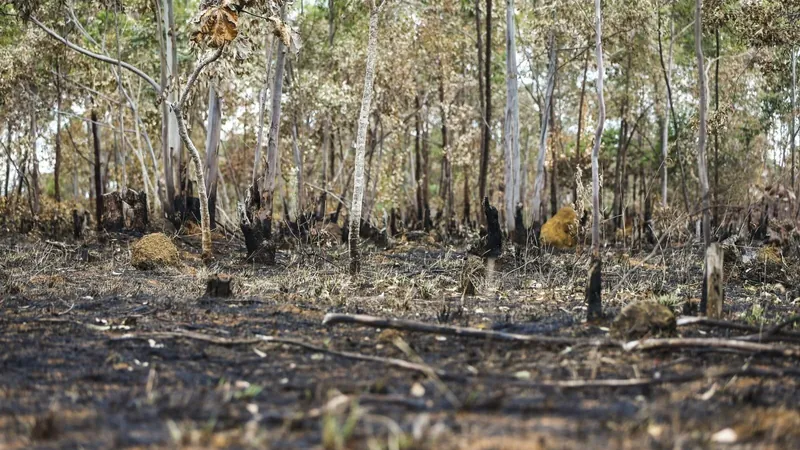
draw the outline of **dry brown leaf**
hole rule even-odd
[[[199,30],[194,33],[193,40],[197,43],[205,42],[210,47],[217,48],[226,44],[234,40],[238,34],[238,14],[228,6],[223,3],[224,6],[217,6],[211,7],[201,13],[199,20],[200,25]]]

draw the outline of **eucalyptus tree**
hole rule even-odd
[[[604,73],[602,37],[602,17],[601,0],[595,0],[595,50],[597,66],[597,78],[596,82],[598,113],[597,124],[592,153],[592,255],[586,294],[587,308],[587,319],[592,320],[602,317],[601,291],[602,287],[601,271],[602,265],[600,250],[600,213],[599,156],[606,115],[603,89]]]
[[[366,137],[373,91],[373,85],[378,45],[378,32],[379,16],[386,0],[380,0],[380,4],[370,0],[369,33],[363,93],[358,121],[358,128],[355,146],[356,150],[353,189],[352,205],[350,210],[349,235],[348,239],[350,256],[350,274],[355,275],[360,272],[361,264],[360,254],[358,248],[365,183],[364,176],[364,168]]]
[[[514,17],[515,11],[514,0],[506,0],[506,107],[504,124],[505,128],[504,138],[505,156],[505,223],[507,230],[510,234],[515,227],[514,219],[516,207],[520,199],[520,164],[519,121],[518,78],[515,21]]]

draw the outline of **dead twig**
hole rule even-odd
[[[548,345],[564,345],[613,346],[621,346],[619,342],[611,340],[594,340],[590,339],[519,334],[465,327],[443,325],[400,319],[391,319],[365,315],[329,313],[323,319],[323,325],[331,325],[347,323],[379,328],[388,328],[406,331],[463,337]]]
[[[750,353],[755,353],[768,354],[793,358],[800,358],[800,349],[781,347],[758,343],[731,339],[709,338],[670,338],[666,339],[646,339],[628,342],[622,346],[627,351],[636,351],[653,350],[673,348],[698,348],[712,351],[717,349],[742,351]]]
[[[434,369],[426,365],[413,363],[405,360],[368,355],[354,352],[340,351],[317,346],[297,339],[271,336],[258,335],[253,338],[222,338],[201,333],[182,330],[173,332],[161,332],[131,333],[110,339],[114,341],[137,339],[143,340],[154,339],[175,339],[182,338],[196,340],[224,346],[252,345],[262,343],[269,343],[289,345],[303,348],[310,351],[347,359],[374,362],[405,370],[416,372],[429,376],[434,376],[446,379],[457,379],[462,377],[450,374],[442,370]]]

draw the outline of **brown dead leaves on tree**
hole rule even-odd
[[[199,25],[199,29],[194,32],[192,39],[196,44],[205,44],[212,48],[218,48],[234,40],[238,34],[238,23],[239,15],[232,7],[231,0],[222,0],[217,5],[209,6],[201,11],[196,20]]]

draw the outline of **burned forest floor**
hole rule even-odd
[[[682,315],[690,314],[701,289],[702,263],[699,244],[670,244],[652,253],[610,245],[604,250],[603,303],[606,320],[586,324],[584,294],[589,257],[584,250],[548,251],[519,260],[502,257],[487,277],[480,259],[467,253],[467,244],[444,245],[425,238],[412,243],[400,238],[389,251],[365,247],[362,275],[352,279],[347,273],[346,247],[307,245],[279,251],[277,265],[266,267],[245,262],[242,242],[217,239],[215,260],[207,266],[200,260],[197,238],[170,236],[180,251],[180,266],[143,272],[131,266],[131,247],[137,238],[117,234],[84,241],[55,241],[31,235],[7,234],[0,239],[0,448],[272,448],[499,449],[600,448],[798,448],[800,444],[800,334],[791,322],[761,344],[790,351],[778,352],[700,345],[648,350],[608,344],[613,318],[629,303],[652,299]],[[739,257],[725,266],[724,323],[739,327],[679,322],[673,337],[729,340],[766,331],[800,311],[799,263],[773,249],[741,247]],[[520,335],[562,337],[566,340],[513,341],[342,324],[322,325],[326,313],[361,314]],[[234,297],[204,298],[206,279],[219,272],[233,276]]]

